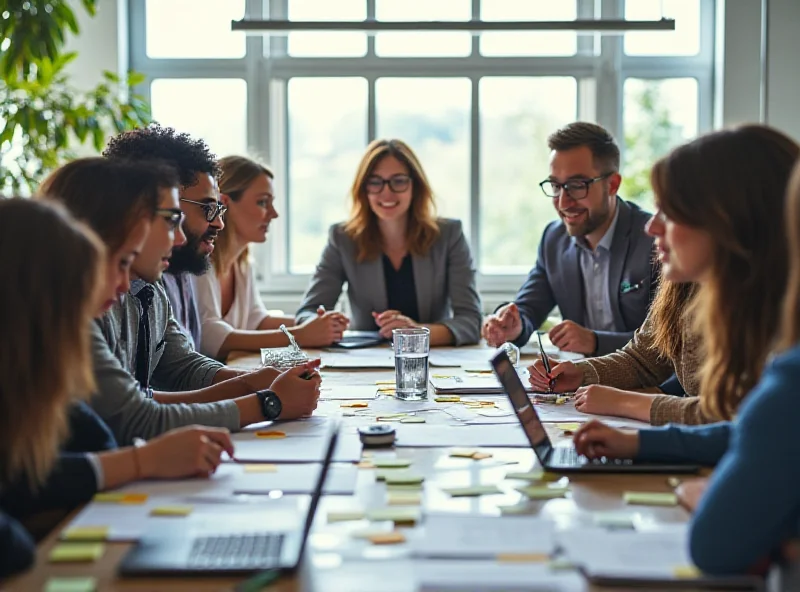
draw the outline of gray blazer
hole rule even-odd
[[[421,323],[440,323],[448,327],[454,336],[456,345],[477,343],[480,339],[481,305],[475,282],[476,272],[469,247],[463,234],[461,221],[439,218],[440,235],[425,257],[413,256],[413,271],[420,318],[414,320]],[[314,317],[318,306],[322,305],[331,310],[338,300],[344,283],[348,284],[347,292],[351,311],[351,330],[377,330],[371,312],[382,312],[388,307],[382,256],[358,264],[356,243],[344,232],[342,223],[330,227],[328,242],[296,316],[298,324]]]
[[[609,290],[615,331],[596,331],[598,347],[594,355],[603,355],[612,352],[626,344],[645,319],[658,279],[659,268],[654,259],[653,239],[646,234],[644,228],[651,215],[636,205],[618,198],[619,215],[610,250]],[[546,227],[540,243],[537,263],[514,299],[520,311],[523,329],[515,344],[522,346],[528,341],[534,331],[542,324],[554,307],[558,306],[564,319],[585,326],[585,314],[584,291],[579,258],[579,249],[567,232],[562,221],[553,222]]]

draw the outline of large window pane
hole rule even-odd
[[[367,82],[362,78],[292,78],[288,85],[289,135],[289,271],[293,273],[311,273],[318,261],[327,238],[327,230],[330,225],[346,219],[350,206],[349,191],[366,144]],[[324,109],[320,106],[324,97]]]
[[[243,32],[231,32],[231,20],[240,20],[244,17],[245,0],[146,0],[146,51],[148,56],[154,58],[242,58],[245,54],[245,37]]]
[[[653,163],[675,146],[696,136],[698,131],[698,82],[692,78],[650,80],[627,78],[624,85],[624,139],[625,157],[622,169],[623,183],[619,193],[623,198],[635,200],[650,210],[653,204],[649,175]]]
[[[376,55],[386,57],[442,57],[465,56],[471,54],[471,34],[466,32],[418,32],[414,33],[381,33],[376,35]],[[471,0],[376,0],[376,16],[378,20],[387,21],[467,21],[471,19]]]
[[[151,86],[151,106],[154,120],[165,126],[169,126],[198,138],[204,139],[215,154],[220,157],[233,154],[244,154],[247,149],[247,86],[244,80],[238,79],[155,79]]]
[[[288,54],[297,57],[358,57],[366,54],[367,44],[365,33],[353,32],[299,32],[288,34]],[[288,0],[288,19],[299,21],[351,21],[364,20],[366,16],[366,0]]]
[[[551,200],[544,195],[537,184],[548,176],[549,152],[546,137],[558,128],[576,119],[577,101],[576,79],[569,77],[542,77],[530,78],[486,77],[480,83],[481,161],[481,208],[480,264],[482,273],[527,273],[535,263],[539,241],[546,225],[556,217]]]
[[[381,78],[376,83],[377,127],[378,137],[403,139],[417,155],[431,183],[440,215],[463,220],[465,232],[469,229],[470,132],[469,128],[471,96],[470,80],[461,78],[440,79],[422,78]]]
[[[575,55],[577,46],[577,35],[572,32],[489,32],[481,34],[480,53],[487,56],[556,56]],[[574,20],[576,16],[575,0],[564,0],[557,2],[506,0],[482,0],[481,5],[481,18],[486,21],[547,21]]]
[[[699,52],[700,42],[700,0],[626,0],[625,18],[631,20],[657,20],[663,17],[676,19],[676,31],[650,32],[631,32],[625,34],[624,48],[626,54],[643,56],[676,55],[695,55]]]

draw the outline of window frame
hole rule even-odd
[[[374,37],[367,37],[367,54],[362,57],[294,57],[287,55],[287,37],[246,36],[246,52],[244,58],[202,59],[149,58],[146,53],[145,1],[128,2],[130,67],[146,77],[136,90],[149,100],[151,81],[160,78],[241,78],[247,82],[247,147],[266,159],[276,172],[276,206],[281,215],[272,225],[268,243],[255,246],[256,272],[263,293],[278,297],[300,297],[307,286],[311,275],[286,273],[290,254],[288,236],[291,221],[287,204],[290,194],[288,171],[288,126],[287,83],[291,77],[365,77],[368,86],[367,117],[368,141],[376,137],[375,83],[379,77],[457,77],[471,80],[470,145],[470,218],[468,227],[470,244],[478,271],[478,288],[489,302],[512,297],[526,276],[487,274],[480,272],[480,180],[481,171],[479,82],[483,76],[574,76],[577,81],[577,117],[598,122],[619,138],[623,137],[623,87],[626,79],[696,78],[698,86],[698,132],[703,133],[712,129],[714,96],[715,0],[700,0],[700,49],[696,56],[625,56],[623,36],[578,37],[578,54],[573,56],[485,57],[479,54],[479,37],[472,37],[472,54],[467,57],[418,58],[376,57]],[[576,0],[578,18],[624,18],[624,0]],[[287,18],[288,0],[246,0],[245,18]],[[375,0],[367,0],[367,18],[375,18]],[[472,18],[480,18],[480,0],[472,0]],[[581,55],[581,51],[596,46],[597,55]]]

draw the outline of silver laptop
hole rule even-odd
[[[495,373],[510,401],[525,434],[542,466],[546,469],[555,472],[623,472],[650,473],[696,473],[701,467],[697,465],[683,464],[648,463],[638,462],[629,459],[610,459],[606,458],[592,459],[577,454],[573,444],[566,446],[553,446],[533,404],[525,390],[520,378],[505,352],[501,351],[494,356],[491,361]]]
[[[313,490],[302,530],[288,531],[272,531],[268,529],[257,533],[204,536],[182,533],[166,536],[144,537],[124,557],[118,569],[121,576],[249,575],[263,570],[277,570],[294,571],[299,565],[330,466],[338,437],[338,422],[331,421],[326,452],[319,476]]]

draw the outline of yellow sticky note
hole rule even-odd
[[[535,486],[516,488],[529,499],[542,500],[559,498],[563,498],[568,490],[566,487],[559,487],[555,488]]]
[[[516,479],[534,482],[554,482],[559,480],[561,476],[555,473],[544,471],[533,471],[531,472],[510,472],[506,474],[506,479]]]
[[[418,484],[424,482],[424,476],[405,471],[397,471],[393,473],[387,473],[384,480],[388,484],[408,485],[409,484]]]
[[[148,498],[147,494],[113,492],[106,492],[104,493],[96,493],[93,499],[95,502],[106,503],[132,504],[142,504],[146,502]]]
[[[171,505],[169,506],[162,506],[153,508],[150,512],[150,516],[175,517],[184,517],[189,515],[193,511],[193,507],[188,505]]]
[[[377,385],[388,385],[395,386],[397,381],[393,380],[376,380],[375,383]]]
[[[435,402],[446,403],[451,403],[460,402],[461,400],[460,396],[450,395],[443,396],[438,396],[434,398]]]
[[[355,465],[360,469],[374,469],[377,467],[369,460],[363,460],[359,462]]]
[[[453,497],[472,497],[476,496],[498,494],[503,492],[494,485],[478,485],[480,486],[449,488],[442,488],[443,491]]]
[[[673,574],[675,578],[682,579],[694,579],[698,578],[702,576],[702,572],[696,567],[691,565],[684,566],[678,566],[673,569]]]
[[[481,452],[477,452],[472,455],[472,459],[475,460],[481,460],[485,459],[492,458],[493,455],[490,453]]]
[[[675,493],[645,492],[625,492],[623,498],[626,504],[633,505],[669,506],[674,506],[678,504],[678,498]]]
[[[344,403],[340,404],[341,409],[342,408],[366,408],[369,406],[368,403],[364,402],[353,402],[349,403]]]
[[[411,416],[409,417],[405,417],[400,419],[400,423],[409,424],[415,424],[426,423],[426,421],[423,417]]]
[[[395,413],[393,414],[387,414],[375,417],[378,422],[384,421],[395,421],[399,420],[408,416],[408,414],[404,413]]]
[[[496,556],[496,561],[510,563],[541,563],[549,561],[549,555],[540,553],[503,553]]]
[[[277,466],[273,464],[247,464],[243,465],[243,471],[246,473],[266,473],[277,472]]]
[[[400,532],[396,531],[391,531],[393,532],[371,534],[367,539],[373,544],[379,545],[396,544],[404,543],[406,540],[405,536]]]
[[[365,512],[357,510],[352,511],[330,511],[327,515],[327,522],[330,523],[348,521],[357,521],[365,518]]]
[[[285,438],[286,436],[285,432],[274,430],[261,430],[255,432],[256,437],[261,438],[272,439],[276,439]]]
[[[95,592],[97,587],[96,577],[55,577],[49,579],[45,585],[44,592]]]
[[[431,377],[435,379],[451,379],[456,378],[454,375],[436,374],[432,374]]]
[[[411,464],[411,460],[403,458],[374,458],[372,462],[378,468],[408,468]]]
[[[421,513],[418,508],[409,508],[387,507],[385,508],[374,509],[367,512],[367,518],[371,521],[392,521],[401,524],[413,524],[420,520]]]
[[[474,449],[453,449],[449,454],[450,457],[459,458],[472,458],[478,451]]]
[[[64,531],[61,534],[61,539],[67,541],[104,541],[108,538],[109,526],[80,526],[78,527],[74,527]]]
[[[387,501],[388,505],[393,506],[399,505],[402,506],[413,506],[420,505],[422,501],[422,494],[418,492],[394,491],[387,494]]]
[[[67,562],[93,562],[99,559],[104,554],[105,548],[105,543],[76,543],[71,542],[55,545],[51,551],[49,558],[50,562],[58,563]]]
[[[555,424],[557,428],[565,432],[575,432],[580,428],[581,424],[577,422],[573,422],[571,423],[557,423]]]

